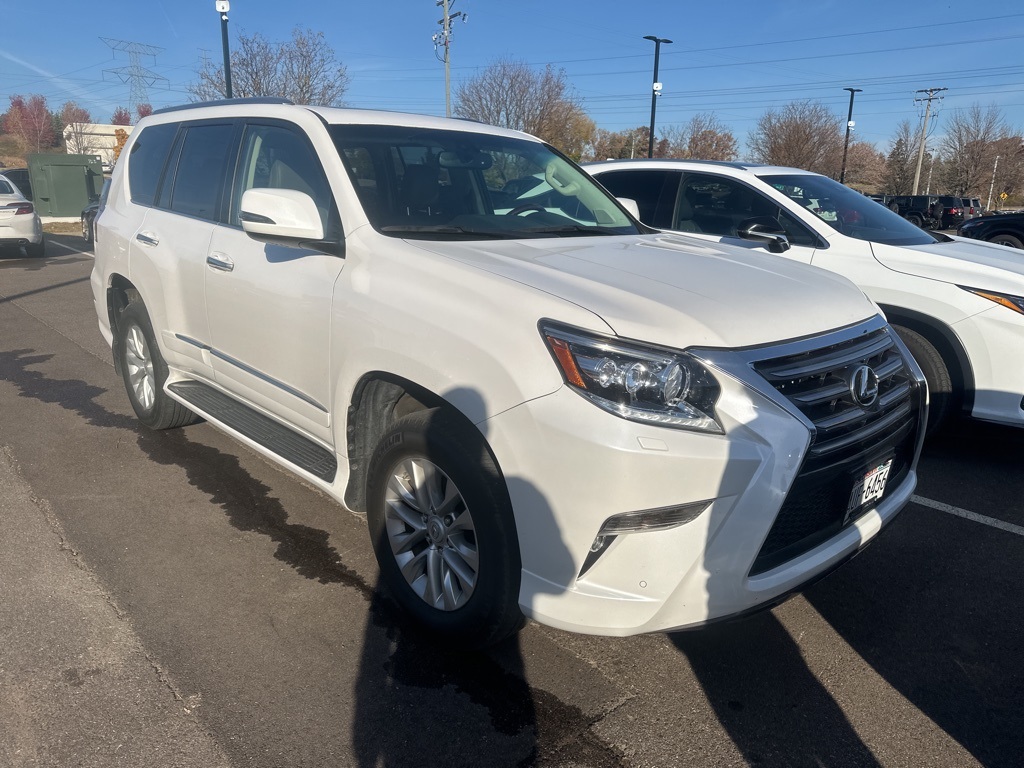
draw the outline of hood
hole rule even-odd
[[[411,241],[413,245],[537,289],[583,307],[601,317],[619,336],[675,347],[746,347],[812,335],[863,321],[878,311],[856,286],[836,274],[778,257],[735,247],[714,245],[674,235],[643,236],[547,239],[464,243]]]
[[[1024,251],[990,243],[958,237],[954,237],[952,242],[907,246],[895,246],[871,243],[875,258],[886,267],[895,271],[937,281],[1015,295],[1024,295]]]

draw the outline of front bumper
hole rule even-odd
[[[502,413],[481,425],[504,472],[516,518],[523,567],[520,603],[525,615],[555,627],[591,634],[621,635],[686,628],[769,605],[844,561],[871,540],[907,502],[915,487],[920,438],[904,434],[909,458],[879,503],[783,562],[759,570],[754,567],[778,515],[807,462],[814,430],[798,411],[779,398],[726,374],[719,377],[723,389],[717,410],[726,434],[716,435],[658,428],[626,421],[601,411],[567,388]],[[620,535],[592,564],[586,558],[605,519],[624,512],[681,505],[708,500],[711,504],[693,521],[672,529]],[[839,492],[849,496],[852,481]],[[870,455],[889,450],[880,444]]]

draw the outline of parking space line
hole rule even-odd
[[[83,250],[77,250],[65,244],[55,241],[51,239],[47,239],[47,246],[54,246],[62,248],[74,254],[80,254],[85,255],[91,258],[95,256],[91,253]]]
[[[911,496],[911,502],[940,511],[967,519],[1024,537],[1024,527],[986,516],[916,495]]]

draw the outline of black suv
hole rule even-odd
[[[941,227],[943,211],[939,196],[929,195],[896,195],[888,198],[888,206],[912,223],[920,227],[930,229],[936,229]]]

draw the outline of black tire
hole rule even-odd
[[[45,239],[43,239],[37,244],[30,243],[25,246],[25,250],[28,257],[33,258],[42,258],[45,254]]]
[[[926,434],[932,436],[939,432],[953,410],[959,395],[954,391],[953,382],[946,364],[936,347],[922,335],[906,327],[894,326],[894,328],[917,362],[925,376],[929,391],[929,410]]]
[[[367,491],[369,529],[383,583],[400,605],[419,623],[443,639],[472,649],[493,645],[519,630],[524,620],[518,604],[521,564],[516,529],[506,485],[480,432],[441,408],[412,413],[395,422],[380,441],[370,463]],[[422,509],[425,495],[413,495],[409,488],[415,483],[412,470],[426,468],[433,482],[423,481],[416,487],[432,490],[427,510]],[[436,577],[432,583],[428,576],[432,569]]]
[[[906,218],[913,224],[919,227],[923,227],[923,220],[921,216],[917,214],[908,214]]]
[[[991,243],[1004,245],[1020,249],[1024,248],[1024,243],[1018,237],[1007,234],[1001,234],[995,236],[990,239]]]
[[[199,417],[187,408],[169,397],[163,390],[168,374],[168,369],[157,344],[149,317],[144,305],[138,300],[132,300],[122,309],[117,323],[115,351],[130,402],[139,420],[148,427],[158,430],[181,427],[198,421]]]

